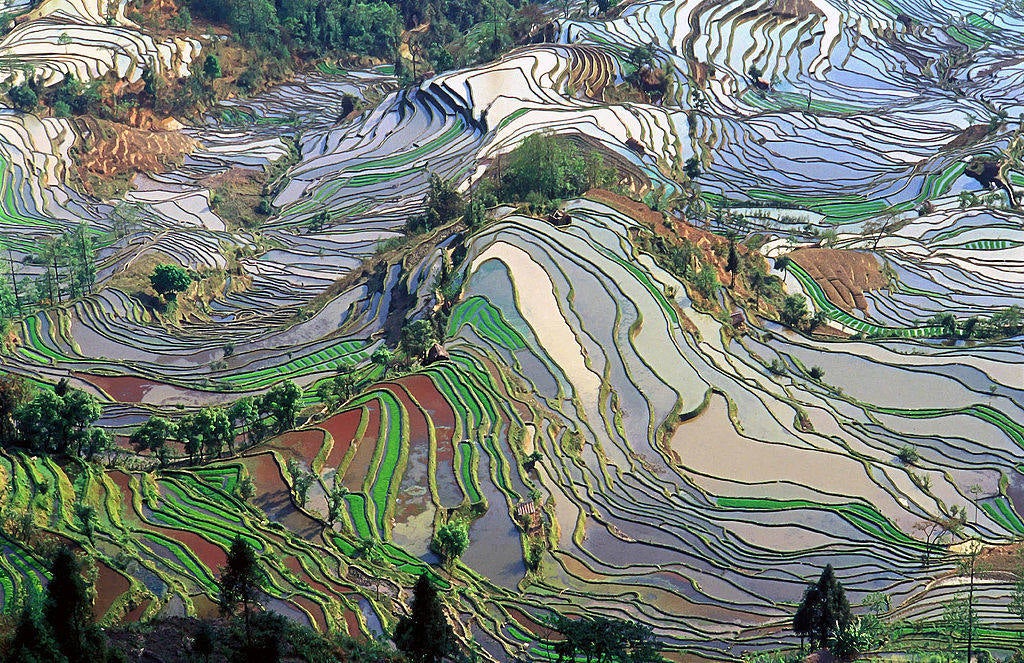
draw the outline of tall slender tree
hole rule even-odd
[[[797,611],[793,624],[794,630],[801,638],[808,637],[812,647],[828,647],[838,635],[850,627],[853,617],[843,587],[836,577],[832,565],[828,564],[822,572],[817,582],[810,585],[805,592],[803,600]]]
[[[411,663],[437,663],[457,652],[455,634],[444,613],[443,605],[436,589],[425,572],[419,578],[414,586],[412,603],[409,616],[401,618],[395,629],[394,641],[398,649],[403,652]]]

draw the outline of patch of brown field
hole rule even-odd
[[[96,387],[118,402],[127,403],[138,403],[145,402],[145,398],[149,391],[157,386],[162,386],[179,391],[184,395],[189,394],[189,390],[132,376],[108,376],[74,372],[74,376]]]
[[[96,620],[101,619],[107,612],[118,598],[130,589],[130,583],[126,577],[102,561],[98,561],[96,565],[97,569],[97,577],[95,583],[95,589],[96,593],[93,605],[93,615]]]
[[[124,623],[130,623],[139,621],[151,602],[150,598],[145,598],[131,610],[124,615]]]
[[[818,248],[808,248],[795,251],[789,254],[790,258],[806,271],[820,285],[828,299],[841,308],[851,313],[854,307],[867,312],[867,303],[863,292],[885,287],[888,283],[874,254],[855,251]]]
[[[291,601],[305,610],[310,616],[318,631],[324,633],[328,633],[328,625],[324,611],[321,606],[305,596],[298,595],[291,598]]]
[[[1019,574],[1024,568],[1024,544],[1011,544],[1007,545],[986,547],[979,554],[975,567],[983,574]]]
[[[84,181],[86,173],[108,178],[137,172],[154,173],[163,172],[181,163],[185,156],[202,146],[198,141],[178,131],[147,128],[140,128],[90,117],[75,119],[77,134],[82,137],[79,167]],[[149,115],[138,115],[137,121],[152,127],[159,126],[160,121]]]
[[[258,225],[264,218],[255,212],[255,208],[260,202],[263,191],[268,179],[268,174],[261,169],[235,166],[224,172],[200,180],[201,184],[211,190],[211,206],[225,222],[234,227]]]
[[[312,462],[320,451],[324,442],[324,431],[319,429],[307,429],[290,431],[279,436],[267,443],[267,447],[302,458],[307,464]]]
[[[989,125],[972,125],[965,129],[946,145],[946,149],[954,149],[972,146],[979,142],[990,133]]]
[[[341,463],[350,447],[362,416],[362,410],[358,408],[337,414],[322,422],[321,426],[330,434],[333,440],[333,446],[325,464],[326,467],[337,468]]]

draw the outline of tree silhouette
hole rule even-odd
[[[794,618],[793,625],[794,631],[803,638],[808,637],[813,648],[826,647],[841,633],[848,629],[852,622],[852,613],[843,588],[834,573],[832,565],[828,564],[822,572],[817,582],[808,587]]]
[[[412,603],[409,616],[400,619],[395,629],[394,641],[398,649],[403,652],[411,663],[437,663],[457,652],[454,633],[444,613],[443,605],[429,577],[424,573],[419,578],[414,586]]]
[[[226,565],[221,568],[219,604],[221,615],[235,615],[241,605],[245,625],[247,646],[251,645],[252,638],[251,619],[253,611],[261,607],[260,601],[263,596],[262,583],[262,571],[259,565],[255,549],[239,535],[235,537],[228,552]]]

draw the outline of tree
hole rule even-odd
[[[393,353],[386,347],[382,345],[374,351],[371,357],[371,362],[383,368],[383,376],[386,377],[391,367],[391,365],[394,359]]]
[[[410,322],[403,326],[401,334],[403,348],[412,356],[417,357],[423,357],[436,339],[433,327],[429,321],[423,318]]]
[[[337,479],[337,475],[335,475],[334,481],[331,489],[327,492],[328,510],[328,521],[333,525],[342,514],[344,510],[348,489],[340,485]]]
[[[287,463],[288,472],[292,477],[292,482],[300,508],[304,508],[308,498],[308,492],[313,483],[315,478],[313,474],[304,470],[300,463],[295,458],[290,458]]]
[[[16,414],[20,443],[37,453],[72,454],[91,453],[92,426],[103,411],[95,397],[79,389],[69,388],[62,395],[55,391],[40,390],[31,400],[19,407]]]
[[[434,546],[437,551],[445,560],[449,566],[453,566],[455,562],[467,549],[469,542],[468,529],[465,523],[461,521],[448,522],[439,528],[434,538]]]
[[[317,388],[317,396],[325,405],[328,410],[333,410],[349,400],[357,393],[358,385],[353,368],[346,364],[338,368],[338,373],[335,377],[320,384]]]
[[[783,307],[780,313],[780,318],[783,323],[791,327],[801,327],[805,322],[808,316],[806,301],[806,297],[801,294],[794,294],[786,297],[783,303]]]
[[[740,262],[740,258],[737,250],[735,241],[731,240],[729,244],[729,250],[726,270],[731,273],[730,287],[734,284],[736,272],[739,270]]]
[[[829,563],[822,572],[816,584],[809,585],[793,621],[794,631],[803,638],[808,637],[813,648],[829,646],[839,634],[846,630],[852,624],[852,613],[841,584],[835,576],[833,568]]]
[[[720,284],[714,269],[709,266],[704,266],[697,274],[694,278],[694,286],[699,293],[707,299],[711,299],[718,290]]]
[[[957,593],[951,600],[945,602],[941,619],[942,625],[947,637],[947,642],[950,656],[955,656],[956,644],[961,641],[971,639],[976,632],[976,613],[968,598],[961,593]]]
[[[413,598],[409,616],[401,618],[395,628],[394,641],[397,648],[406,655],[410,663],[437,663],[457,652],[455,635],[444,613],[444,607],[437,592],[426,573],[420,575],[413,589]]]
[[[263,596],[263,574],[254,547],[238,534],[233,541],[227,555],[226,564],[220,571],[218,605],[222,616],[235,616],[241,605],[245,625],[247,646],[252,642],[251,616],[254,611],[260,609]]]
[[[177,428],[174,423],[162,417],[152,416],[140,427],[134,431],[130,437],[130,441],[134,448],[140,452],[147,451],[155,453],[160,460],[161,465],[165,465],[168,457],[166,441],[175,437]]]
[[[38,95],[27,83],[12,87],[7,93],[8,97],[16,109],[22,112],[28,113],[34,110],[38,104]]]
[[[602,617],[583,617],[573,620],[559,614],[551,623],[552,628],[563,636],[562,640],[555,643],[554,648],[559,663],[573,663],[581,657],[589,662],[604,663],[659,663],[664,660],[659,653],[659,648],[650,626],[635,622]]]
[[[0,377],[0,447],[8,448],[18,443],[18,428],[17,415],[18,411],[28,398],[29,392],[27,384],[22,376],[11,373]]]
[[[61,547],[55,553],[51,567],[51,579],[47,586],[44,608],[45,621],[60,651],[70,663],[84,663],[103,659],[105,649],[101,634],[92,622],[89,588],[83,578],[81,564],[69,548]]]
[[[245,437],[245,443],[250,444],[262,441],[267,431],[260,414],[258,405],[254,397],[244,397],[233,403],[229,408],[227,413],[233,427],[240,430]],[[234,439],[229,444],[229,449],[234,452]]]
[[[151,285],[156,292],[166,300],[173,300],[178,292],[184,292],[192,282],[192,277],[188,271],[177,265],[163,263],[156,266],[150,278]]]
[[[182,418],[177,425],[177,436],[184,444],[186,451],[190,457],[190,461],[194,462],[201,452],[212,457],[218,456],[234,437],[234,430],[226,411],[220,408],[205,407],[194,413]]]
[[[74,512],[81,524],[83,532],[91,543],[93,540],[96,516],[96,511],[94,507],[90,505],[82,503],[76,503],[74,507]]]
[[[261,399],[260,410],[273,417],[275,421],[275,432],[281,433],[294,427],[301,395],[301,391],[295,383],[290,380],[286,380],[271,388]]]
[[[206,78],[211,80],[219,78],[222,76],[222,71],[219,59],[215,54],[208,54],[205,59],[203,65],[203,72]]]

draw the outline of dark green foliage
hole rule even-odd
[[[800,328],[805,324],[808,316],[806,305],[806,298],[800,294],[794,294],[786,297],[783,303],[783,307],[780,312],[780,318],[783,323],[791,327]]]
[[[426,211],[421,215],[410,218],[406,224],[406,229],[411,233],[425,232],[456,218],[464,209],[464,203],[462,197],[456,190],[453,182],[442,178],[433,172],[430,176]]]
[[[14,446],[19,442],[17,414],[19,410],[29,398],[29,389],[23,377],[13,373],[0,376],[0,447],[7,448]]]
[[[425,319],[421,319],[412,321],[403,326],[401,336],[402,346],[409,355],[416,357],[423,357],[427,351],[437,339],[433,327],[429,321]]]
[[[726,269],[732,276],[732,280],[735,280],[735,275],[740,266],[740,258],[736,246],[735,241],[730,241]]]
[[[602,617],[585,617],[574,620],[558,615],[552,623],[552,627],[565,638],[555,643],[554,648],[559,663],[574,663],[581,658],[592,663],[656,663],[664,660],[659,653],[659,648],[650,627],[639,623]]]
[[[178,430],[174,423],[162,417],[152,416],[147,422],[133,432],[130,438],[132,445],[139,451],[149,451],[157,454],[163,464],[166,464],[167,454],[166,441],[174,438]]]
[[[436,663],[458,652],[455,635],[445,615],[442,602],[428,576],[424,572],[419,578],[414,586],[412,603],[409,616],[401,618],[395,628],[394,641],[397,647],[411,663]]]
[[[251,642],[251,614],[261,607],[261,601],[264,595],[263,586],[264,575],[259,563],[255,549],[240,536],[236,536],[227,554],[226,565],[222,568],[218,584],[220,589],[218,603],[221,614],[227,616],[237,615],[240,605],[245,620],[247,636],[247,640]]]
[[[49,627],[40,613],[39,606],[31,605],[24,608],[19,618],[12,638],[0,658],[5,663],[66,663],[67,659],[61,653]]]
[[[177,437],[184,443],[185,449],[193,461],[201,454],[205,454],[210,457],[215,457],[221,454],[225,447],[233,446],[234,430],[226,411],[220,408],[204,407],[198,411],[182,418],[177,424]]]
[[[37,453],[66,454],[78,454],[90,459],[96,451],[96,443],[101,442],[94,433],[93,424],[101,415],[101,407],[94,396],[78,389],[69,389],[62,395],[54,391],[40,391],[30,400],[19,407],[16,416],[20,444]]]
[[[215,54],[210,54],[205,57],[203,68],[203,72],[207,79],[216,79],[222,77],[222,71],[219,58]]]
[[[457,521],[447,523],[439,528],[433,540],[433,547],[444,559],[449,566],[453,565],[456,560],[464,553],[469,544],[468,528],[465,522]]]
[[[275,423],[274,429],[278,434],[294,427],[298,409],[298,402],[302,392],[295,383],[288,379],[272,388],[261,398],[259,408],[260,412],[272,417]]]
[[[812,379],[817,380],[821,380],[824,375],[824,371],[821,367],[817,366],[812,366],[809,371],[809,375]]]
[[[233,427],[244,436],[247,443],[252,444],[260,441],[266,436],[266,426],[262,419],[257,401],[254,397],[243,397],[231,405],[227,413]],[[233,451],[233,439],[229,446]]]
[[[317,396],[325,405],[329,409],[333,409],[348,401],[357,393],[359,386],[355,373],[351,366],[345,365],[338,369],[338,373],[335,377],[320,384],[317,389]]]
[[[103,634],[92,624],[91,601],[88,587],[82,577],[82,567],[70,548],[61,547],[55,553],[51,567],[51,579],[47,587],[43,614],[49,630],[60,651],[69,663],[91,663],[104,660],[107,654]]]
[[[578,196],[593,187],[607,186],[614,182],[614,170],[605,167],[600,154],[593,152],[585,153],[572,141],[565,137],[551,134],[537,133],[529,136],[515,149],[510,153],[502,165],[499,185],[500,197],[510,200],[544,203],[542,202]]]
[[[38,94],[27,84],[23,84],[15,86],[8,90],[7,95],[11,102],[17,110],[24,112],[30,112],[35,109],[38,104]]]
[[[853,617],[842,586],[835,576],[832,566],[828,564],[822,572],[817,583],[809,585],[794,617],[793,624],[794,632],[802,638],[808,637],[812,648],[826,647],[833,643],[836,637],[851,626]]]
[[[150,279],[151,285],[156,292],[166,299],[173,299],[177,293],[186,290],[192,281],[192,276],[184,269],[174,264],[160,264],[155,267]]]

